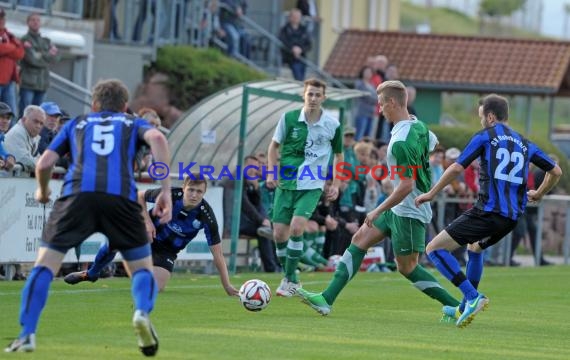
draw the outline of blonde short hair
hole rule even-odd
[[[390,97],[394,99],[396,103],[402,107],[407,107],[407,93],[405,85],[401,82],[397,80],[388,80],[390,81],[385,81],[380,84],[377,89],[377,94],[381,96],[386,102]]]

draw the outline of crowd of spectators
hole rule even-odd
[[[6,11],[0,7],[0,100],[8,105],[13,113],[21,118],[24,116],[24,112],[29,105],[39,106],[44,101],[46,92],[49,87],[49,77],[50,65],[60,60],[60,54],[58,49],[49,38],[42,36],[40,31],[41,25],[41,16],[37,13],[30,13],[26,20],[28,31],[20,40],[6,28]],[[13,118],[11,125],[15,125],[17,118]]]

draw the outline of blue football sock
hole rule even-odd
[[[19,336],[20,338],[36,332],[37,325],[42,311],[47,301],[48,293],[53,277],[51,270],[43,266],[35,266],[32,270],[28,278],[22,291],[20,314],[20,322],[22,329]]]
[[[468,251],[468,260],[466,268],[466,277],[471,283],[475,289],[477,289],[482,276],[484,260],[483,253]],[[460,311],[463,312],[465,307],[466,299],[464,297],[460,305]]]
[[[104,243],[100,248],[97,253],[94,261],[87,271],[89,278],[94,279],[99,278],[100,273],[108,264],[112,262],[117,252],[118,251],[110,251],[108,243]]]
[[[149,314],[153,309],[156,298],[158,292],[158,288],[154,278],[152,272],[146,269],[142,269],[135,272],[132,276],[132,295],[136,310],[141,310]]]
[[[428,256],[433,263],[443,276],[444,276],[460,289],[467,300],[471,300],[478,296],[478,292],[468,280],[462,271],[458,262],[454,256],[447,250],[439,249],[431,252]]]

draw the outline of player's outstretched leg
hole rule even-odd
[[[470,324],[474,318],[476,314],[483,310],[487,307],[489,303],[489,299],[482,294],[479,294],[475,299],[469,300],[466,303],[465,309],[455,324],[459,327],[462,328]]]
[[[297,294],[301,297],[303,302],[311,307],[315,310],[320,314],[324,316],[328,315],[331,311],[331,306],[327,302],[321,293],[311,293],[301,288],[297,290]]]
[[[332,305],[339,294],[349,281],[357,274],[366,252],[366,250],[361,249],[354,244],[351,244],[345,251],[341,259],[338,264],[332,279],[327,288],[321,293],[312,293],[298,289],[296,293],[303,298],[303,302],[310,306],[322,315],[328,315],[331,311]]]
[[[89,281],[94,282],[98,280],[101,270],[105,268],[108,264],[112,262],[117,252],[110,250],[108,243],[104,243],[100,248],[97,253],[94,261],[87,271],[83,271],[75,272],[69,274],[64,277],[64,281],[69,284],[73,285],[85,281]]]

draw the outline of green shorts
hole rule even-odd
[[[272,220],[274,223],[289,224],[293,216],[299,216],[307,218],[307,219],[311,217],[317,205],[322,193],[322,189],[298,190],[286,190],[277,188],[275,192],[273,209],[272,210]]]
[[[426,225],[418,219],[398,216],[390,210],[381,214],[373,223],[374,226],[383,232],[385,236],[391,237],[393,251],[396,256],[410,255],[413,253],[422,253],[425,251],[426,229]]]

